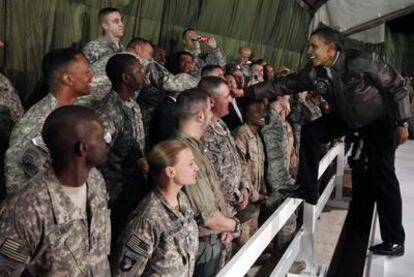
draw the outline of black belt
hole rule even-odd
[[[219,236],[221,234],[210,234],[212,235],[203,236],[199,237],[199,241],[202,242],[210,242],[212,244],[216,244],[217,242],[221,242],[221,240]]]

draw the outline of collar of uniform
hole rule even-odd
[[[122,50],[123,48],[123,44],[122,46],[121,40],[118,45],[112,41],[108,35],[106,33],[104,36],[103,34],[103,39],[107,41],[114,49],[115,50],[118,52]]]
[[[227,127],[222,119],[218,119],[218,121],[214,123],[211,123],[209,127],[212,131],[218,135],[222,136],[229,135],[230,133]]]
[[[57,224],[61,224],[72,221],[77,220],[83,219],[79,209],[74,205],[70,199],[64,192],[61,187],[62,185],[57,178],[54,170],[51,168],[45,172],[45,175],[47,180],[47,188],[51,201],[52,211],[56,220]],[[88,200],[89,203],[90,190],[89,185],[87,188]]]
[[[58,108],[58,103],[56,98],[53,94],[49,92],[43,100],[41,105],[44,107]],[[38,103],[40,103],[39,101]]]
[[[153,191],[155,196],[158,198],[161,203],[165,206],[167,210],[171,213],[177,218],[178,218],[180,217],[180,213],[175,208],[170,205],[161,192],[158,187],[155,187]],[[182,197],[182,193],[183,192],[179,191],[177,196],[178,200],[179,210],[181,213],[183,209],[182,205],[182,201],[181,199]]]
[[[331,68],[336,71],[340,71],[344,68],[345,64],[345,60],[346,56],[345,51],[340,51],[336,52],[338,53],[334,63],[332,67]]]
[[[123,100],[115,90],[112,90],[111,93],[113,100],[115,104],[119,105],[120,108],[125,109],[129,109],[127,110],[133,109],[125,103],[127,102]],[[134,101],[130,96],[130,98],[128,102],[133,104],[134,106]],[[129,113],[125,113],[127,114],[128,117],[129,115]]]
[[[270,105],[269,104],[268,114],[270,119],[275,118],[281,118],[279,113]]]
[[[245,123],[240,127],[242,128],[249,138],[250,139],[254,139],[256,137],[255,133],[254,135],[247,123]]]
[[[202,142],[190,136],[185,133],[178,130],[175,130],[175,137],[182,139],[193,145],[198,148],[203,150],[205,153],[206,151]]]

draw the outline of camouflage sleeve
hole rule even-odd
[[[129,225],[130,228],[124,232],[118,254],[115,260],[116,264],[114,266],[115,276],[141,276],[145,269],[149,260],[150,260],[158,242],[157,234],[155,229],[156,227],[147,220],[138,220],[133,224]]]
[[[50,157],[48,150],[41,137],[37,137],[28,143],[26,145],[22,155],[21,161],[21,165],[25,174],[30,178],[36,175],[37,173],[42,172],[47,168],[48,168],[51,162]]]
[[[93,41],[89,43],[82,49],[82,51],[85,57],[91,65],[92,64],[99,60],[99,50],[98,52],[95,46],[94,47]]]
[[[174,75],[170,73],[169,73],[164,76],[163,87],[163,89],[169,91],[181,91],[192,88],[196,87],[199,81],[199,78],[197,78],[189,74],[185,73]]]
[[[14,122],[15,122],[23,116],[24,112],[23,105],[22,107],[21,101],[15,89],[11,83],[4,75],[0,74],[0,104],[3,105],[7,106],[10,110],[10,114],[13,121]]]
[[[23,224],[26,219],[25,215],[17,214],[16,211],[21,211],[21,206],[20,208],[15,205],[10,205],[7,207],[3,207],[0,213],[0,231],[1,229],[0,238],[0,276],[20,276],[30,259],[31,249],[35,249],[29,245],[35,246],[29,241],[33,241],[33,237],[36,227],[32,230],[28,230],[28,224]]]
[[[10,108],[12,117],[15,123],[16,121],[22,117],[24,113],[24,109],[20,100],[19,96],[18,96],[16,91],[15,90],[13,86],[12,88],[13,92],[11,93],[10,98]]]
[[[219,47],[218,47],[206,56],[206,64],[211,64],[218,65],[222,67],[224,67],[226,64],[226,56],[223,50]]]
[[[116,109],[113,105],[106,103],[105,102],[97,112],[98,115],[102,121],[106,132],[110,134],[111,138],[111,142],[110,145],[112,146],[121,130],[122,126],[122,117],[120,111],[118,114],[118,109]],[[102,101],[109,101],[108,97]]]
[[[264,143],[266,147],[267,156],[268,162],[266,176],[266,181],[271,189],[270,193],[293,183],[295,182],[291,177],[288,170],[286,153],[286,149],[284,141],[284,131],[282,126],[278,124],[272,124],[272,126],[268,125],[262,128],[262,134],[264,139]]]
[[[249,155],[248,146],[248,142],[246,141],[246,137],[241,133],[236,131],[235,133],[234,131],[234,138],[239,155],[242,169],[241,188],[247,188],[250,192],[254,189],[251,186],[252,183],[251,178],[251,174],[249,165],[247,161]]]
[[[24,171],[22,165],[22,158],[21,154],[22,154],[21,150],[18,146],[10,147],[6,152],[5,161],[6,190],[8,195],[16,192],[22,189],[25,185],[28,180],[28,177]],[[24,148],[27,143],[22,146]]]

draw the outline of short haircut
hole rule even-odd
[[[251,68],[256,65],[260,65],[263,66],[264,61],[263,59],[259,59],[254,61],[250,64],[250,68]]]
[[[201,71],[201,77],[213,76],[211,75],[215,69],[222,69],[224,71],[221,66],[217,65],[208,64],[204,66]]]
[[[333,29],[325,27],[322,27],[315,30],[311,33],[311,36],[315,35],[322,39],[326,44],[332,43],[334,44],[337,50],[341,50],[342,48],[340,41],[340,36],[339,32]]]
[[[261,104],[265,105],[263,99],[249,99],[245,105],[241,107],[242,116],[244,121],[247,122],[251,115],[251,109],[254,105]]]
[[[141,37],[138,37],[131,39],[127,46],[127,48],[134,48],[138,45],[143,45],[148,44],[152,45],[152,43],[148,40]]]
[[[72,48],[62,48],[60,49],[54,49],[48,52],[44,57],[42,61],[42,70],[44,77],[48,84],[50,89],[56,85],[56,84],[60,75],[66,70],[68,66],[76,61],[78,55],[83,55],[81,52]]]
[[[100,24],[104,21],[106,16],[114,12],[116,12],[120,13],[120,12],[117,8],[109,7],[104,7],[106,8],[102,8],[98,13],[98,21]]]
[[[229,63],[225,65],[225,73],[228,74],[232,74],[232,75],[238,70],[240,70],[240,66],[234,63]]]
[[[219,77],[213,76],[206,76],[208,77],[203,77],[198,84],[198,88],[199,87],[203,89],[207,92],[209,96],[213,98],[216,97],[219,92],[218,89],[222,84],[227,85],[226,82],[226,81]]]
[[[207,92],[201,88],[192,88],[181,92],[177,99],[177,107],[178,121],[181,121],[191,119],[201,111],[205,109],[208,104],[209,98]]]
[[[48,148],[53,161],[61,162],[70,157],[77,151],[75,147],[77,143],[88,135],[88,128],[85,128],[85,124],[93,122],[101,122],[99,118],[93,110],[85,107],[73,105],[66,106],[63,106],[53,111],[46,119],[42,129],[42,137],[45,143]]]
[[[176,74],[182,73],[181,69],[180,68],[180,62],[182,57],[186,55],[192,58],[193,60],[193,55],[190,53],[186,51],[181,51],[174,53],[175,54],[169,56],[167,62],[167,67],[171,73]]]
[[[111,57],[108,61],[106,65],[106,73],[112,84],[113,88],[118,88],[119,85],[122,81],[122,75],[126,70],[127,68],[135,63],[139,63],[138,59],[134,56],[131,54],[123,53],[119,53],[121,54],[116,54]]]
[[[184,39],[186,36],[187,32],[192,31],[196,31],[194,28],[190,27],[187,28],[183,31],[182,36]]]

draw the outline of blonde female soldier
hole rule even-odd
[[[198,247],[198,233],[197,224],[193,218],[193,213],[186,195],[180,191],[183,186],[195,184],[198,168],[194,161],[193,153],[184,143],[174,140],[168,140],[155,145],[147,158],[149,169],[149,177],[154,186],[153,190],[146,196],[131,215],[129,223],[120,238],[113,268],[115,276],[192,276],[194,269],[195,257]]]

